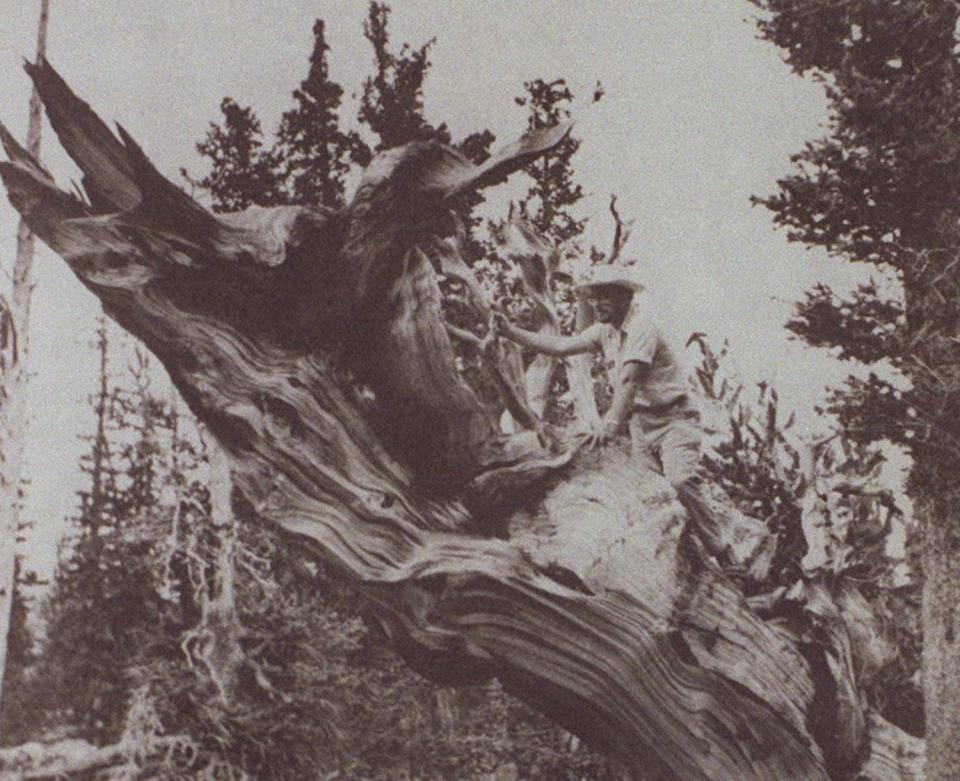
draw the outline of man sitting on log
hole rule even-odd
[[[530,332],[514,326],[501,314],[496,319],[498,332],[525,347],[551,355],[565,356],[602,349],[613,388],[613,400],[598,429],[590,434],[589,444],[594,447],[607,443],[628,425],[634,455],[641,457],[650,454],[658,459],[664,475],[675,488],[686,486],[695,478],[700,459],[701,428],[699,415],[679,359],[680,352],[671,345],[657,317],[655,304],[641,280],[640,271],[635,265],[583,266],[573,273],[575,286],[583,291],[595,310],[597,322],[572,336]]]

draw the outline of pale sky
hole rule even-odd
[[[576,95],[586,98],[600,79],[607,94],[600,103],[579,113],[575,131],[584,141],[574,163],[586,193],[580,216],[596,215],[589,235],[598,246],[608,247],[613,227],[606,210],[610,193],[616,193],[621,214],[637,221],[626,254],[637,255],[655,268],[687,330],[705,330],[716,343],[729,338],[738,371],[746,381],[772,380],[788,404],[814,425],[810,411],[826,384],[838,382],[848,372],[822,353],[789,341],[782,326],[794,301],[817,280],[845,287],[854,278],[850,266],[787,242],[763,209],[749,206],[750,194],[768,194],[789,170],[788,156],[825,131],[825,105],[820,88],[791,74],[772,45],[757,40],[748,0],[622,0],[600,3],[583,0],[394,0],[390,24],[395,45],[436,39],[426,90],[427,116],[450,125],[455,139],[487,127],[505,144],[523,132],[524,112],[512,102],[526,80],[565,77]],[[367,0],[165,0],[52,0],[47,56],[75,91],[107,121],[121,122],[163,172],[176,182],[181,165],[198,175],[204,171],[195,149],[225,94],[255,108],[269,133],[291,101],[290,93],[306,73],[314,18],[326,20],[332,77],[347,90],[343,119],[355,123],[356,106],[349,99],[372,69],[370,46],[361,35]],[[62,517],[75,506],[76,460],[85,447],[76,437],[92,427],[91,413],[81,403],[95,388],[96,366],[90,343],[99,306],[59,259],[43,247],[37,255],[33,317],[27,475],[32,481],[27,515],[39,523],[35,549],[49,551]],[[25,137],[30,83],[20,66],[22,57],[33,58],[39,0],[4,0],[0,5],[0,118],[20,140]],[[17,217],[5,198],[0,202],[0,290],[8,291]],[[45,126],[42,157],[63,186],[76,174]],[[490,208],[500,207],[509,190]]]

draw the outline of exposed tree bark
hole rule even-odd
[[[525,429],[542,431],[535,404],[528,403],[529,394],[524,394],[525,378],[520,352],[511,345],[505,345],[506,349],[497,349],[494,335],[490,329],[494,306],[479,284],[474,273],[467,265],[460,253],[464,238],[459,229],[456,238],[433,243],[432,254],[442,274],[449,279],[458,281],[466,292],[468,305],[480,318],[488,322],[488,332],[483,339],[470,332],[459,329],[449,324],[446,326],[449,333],[459,339],[469,341],[479,350],[483,362],[494,383],[505,406],[504,419],[499,423],[503,430],[512,430],[514,423]],[[504,425],[505,419],[509,419],[509,425]]]
[[[500,238],[501,249],[520,269],[525,290],[535,306],[541,330],[553,334],[560,333],[560,320],[554,305],[551,289],[551,282],[560,265],[560,249],[553,246],[517,213],[511,213]],[[599,418],[591,375],[593,356],[582,354],[568,357],[565,361],[567,379],[573,404],[575,427],[581,431],[593,430],[599,422]],[[559,360],[551,356],[542,354],[536,356],[526,370],[524,377],[524,387],[535,411],[542,416]],[[586,319],[584,312],[593,310],[579,292],[576,326],[579,332],[593,321]]]
[[[955,704],[960,702],[960,655],[957,650],[960,627],[960,531],[957,516],[960,500],[956,492],[945,491],[946,500],[918,502],[917,511],[924,528],[923,555],[924,589],[922,626],[924,634],[923,656],[924,706],[928,742],[926,771],[929,777],[936,780],[955,778],[960,770],[960,747],[956,738],[960,717]]]
[[[8,306],[0,299],[0,318],[7,320],[0,330],[6,331],[7,339],[0,339],[0,349],[4,350],[0,363],[0,700],[2,696],[15,583],[16,561],[16,543],[19,531],[22,465],[26,419],[27,360],[29,348],[29,324],[33,279],[34,235],[25,221],[21,219],[18,229],[10,302]],[[35,88],[31,94],[26,149],[33,158],[39,158],[41,136],[41,100]],[[50,0],[42,0],[38,27],[37,56],[41,60],[45,55]]]
[[[108,746],[98,747],[79,739],[72,739],[51,743],[31,742],[11,749],[0,749],[0,778],[21,781],[28,779],[44,779],[74,777],[106,770],[130,763],[135,753],[144,756],[160,755],[180,749],[184,743],[182,739],[157,737],[148,745],[138,744],[134,746],[123,742]]]
[[[199,604],[201,616],[197,625],[185,633],[181,646],[190,664],[201,663],[215,686],[223,703],[229,707],[234,701],[238,684],[238,677],[244,662],[244,655],[240,642],[243,632],[236,606],[236,559],[238,546],[237,525],[231,506],[232,487],[228,463],[216,443],[205,437],[210,468],[210,485],[211,527],[216,534],[218,548],[212,562],[192,552],[188,543],[187,555],[197,560],[188,563],[195,599]]]
[[[523,287],[534,306],[537,330],[551,334],[558,334],[560,330],[560,321],[554,306],[550,285],[552,276],[559,262],[559,252],[533,230],[519,214],[512,212],[503,230],[501,248],[520,270]],[[554,373],[558,362],[556,358],[545,354],[539,354],[534,357],[524,374],[524,387],[532,408],[538,416],[542,416],[547,402]]]
[[[891,725],[876,713],[871,713],[869,718],[870,728],[870,753],[860,772],[864,779],[887,779],[899,781],[921,781],[924,777],[924,741],[910,736]]]
[[[2,688],[12,616],[12,610],[15,591],[18,514],[16,510],[19,504],[18,497],[20,443],[13,439],[16,433],[15,419],[16,415],[12,407],[19,395],[13,379],[14,373],[19,374],[20,361],[17,340],[18,334],[10,308],[5,299],[0,295],[0,701],[2,701]]]
[[[338,213],[290,207],[214,217],[160,176],[122,128],[118,140],[45,63],[29,67],[61,142],[84,172],[89,205],[62,191],[8,133],[2,137],[11,161],[0,166],[10,199],[41,238],[63,257],[108,313],[158,355],[191,409],[217,439],[229,461],[239,510],[301,537],[372,600],[399,651],[412,666],[434,679],[462,685],[497,676],[507,689],[618,759],[637,779],[837,779],[877,755],[875,779],[899,778],[901,734],[889,725],[878,728],[856,696],[855,668],[866,654],[840,615],[814,643],[756,615],[720,567],[728,553],[709,555],[668,483],[614,446],[596,454],[546,451],[530,431],[506,438],[457,376],[432,267],[417,245],[429,246],[456,197],[499,180],[563,138],[563,128],[532,133],[479,168],[439,144],[419,143],[388,151],[373,160],[351,204]]]

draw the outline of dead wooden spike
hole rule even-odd
[[[0,292],[0,382],[4,377],[4,372],[6,368],[17,364],[18,360],[17,331],[9,305],[5,297]],[[0,385],[0,394],[5,389]]]
[[[29,154],[24,147],[20,145],[2,122],[0,122],[0,140],[9,159],[18,162],[22,160],[26,160],[30,158]]]
[[[131,170],[132,179],[142,194],[142,198],[139,206],[141,211],[146,212],[159,205],[184,207],[193,212],[199,211],[197,203],[167,179],[159,172],[139,145],[118,121],[116,125],[117,132],[124,147]],[[144,202],[150,198],[153,202]]]
[[[35,167],[18,163],[0,162],[0,179],[5,185],[10,202],[20,213],[34,231],[38,232],[35,223],[41,221],[45,225],[88,216],[88,212],[82,203],[72,196],[58,189],[42,170],[38,171]]]
[[[479,166],[472,165],[452,173],[444,183],[445,196],[452,198],[473,190],[479,190],[499,183],[506,180],[510,174],[522,168],[545,152],[561,143],[572,132],[573,122],[567,121],[550,127],[527,131],[519,140],[496,151],[486,162]]]
[[[616,206],[617,197],[614,193],[611,197],[609,208],[615,223],[615,230],[608,262],[612,263],[616,262],[619,258],[623,248],[629,240],[634,222],[634,220],[624,221],[621,216]]]
[[[53,186],[54,182],[53,177],[42,164],[31,155],[16,139],[0,121],[0,141],[10,161],[28,168],[37,175]]]
[[[64,148],[83,173],[93,181],[100,196],[108,199],[114,210],[131,209],[140,202],[140,194],[133,182],[133,173],[124,147],[94,110],[73,92],[47,59],[41,58],[37,64],[25,63],[25,69],[32,80],[42,101],[51,125]]]

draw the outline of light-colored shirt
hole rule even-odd
[[[680,354],[665,333],[662,324],[658,322],[657,308],[647,291],[637,291],[634,295],[626,317],[619,328],[609,323],[595,323],[587,329],[593,332],[594,340],[603,351],[611,382],[616,382],[623,365],[632,361],[644,363],[649,367],[644,379],[638,386],[634,402],[634,409],[657,408],[672,404],[688,394],[686,377]]]

